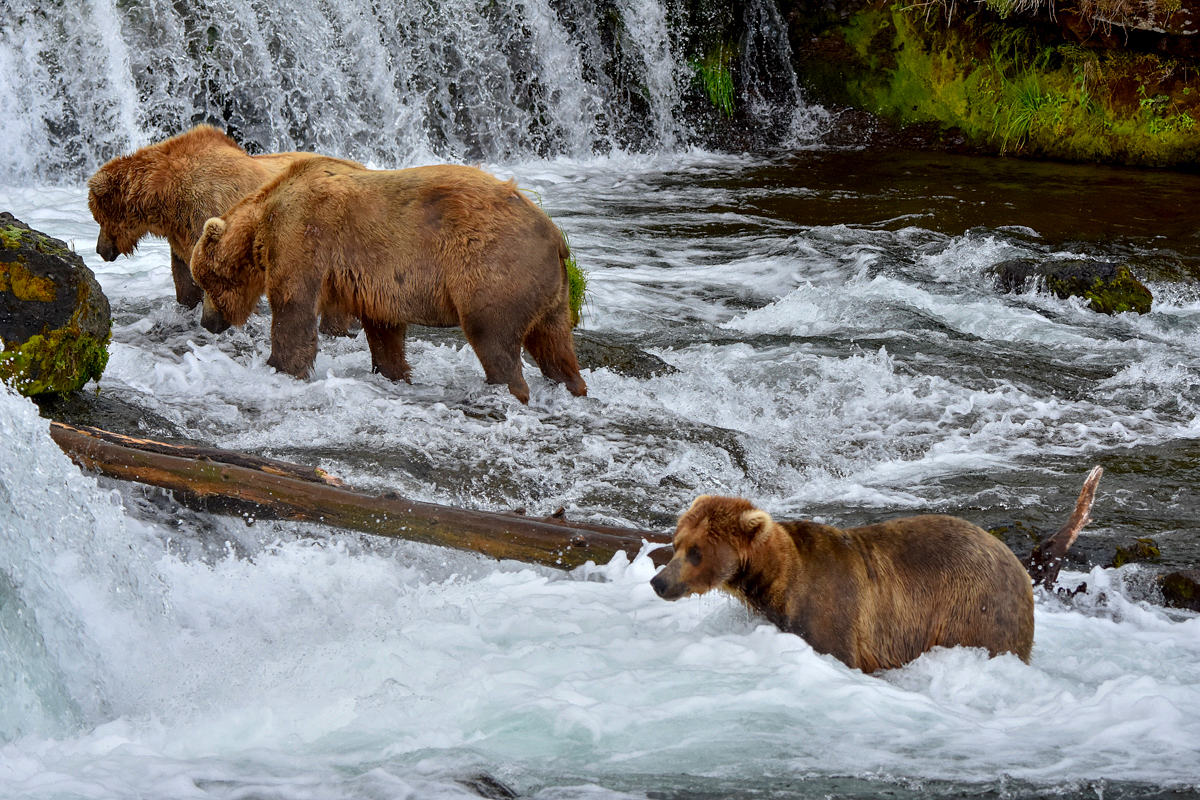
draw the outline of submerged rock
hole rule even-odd
[[[110,304],[92,273],[80,257],[63,242],[36,231],[6,212],[0,214],[0,338],[4,345],[0,357],[0,378],[26,396],[73,391],[100,377],[109,357],[107,349],[111,336]]]
[[[995,277],[997,289],[1010,293],[1020,294],[1031,288],[1044,288],[1062,299],[1075,295],[1089,300],[1092,309],[1101,313],[1110,314],[1132,311],[1142,314],[1150,312],[1153,294],[1123,265],[1084,259],[1040,262],[1030,259],[1014,259],[998,263],[989,270]]]
[[[1158,561],[1161,556],[1160,548],[1152,538],[1139,538],[1122,546],[1117,546],[1112,560],[1108,566],[1112,568],[1117,568],[1123,565],[1133,563],[1150,563]]]
[[[1172,572],[1164,575],[1160,578],[1160,586],[1165,604],[1171,607],[1180,608],[1200,612],[1200,570],[1190,569]]]
[[[574,335],[574,348],[581,367],[591,369],[606,368],[621,375],[638,379],[643,379],[678,372],[676,368],[654,355],[633,345],[604,340],[594,334],[582,332],[577,330]]]

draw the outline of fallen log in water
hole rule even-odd
[[[607,563],[618,550],[633,558],[646,542],[670,545],[671,535],[642,530],[484,511],[475,511],[410,500],[391,495],[373,496],[354,491],[321,470],[220,449],[176,445],[125,436],[97,429],[51,422],[50,436],[79,466],[115,478],[140,482],[179,492],[194,498],[224,498],[260,507],[278,518],[311,522],[482,553],[488,556],[570,569],[588,562]],[[651,553],[654,563],[664,565],[672,553],[669,547]]]

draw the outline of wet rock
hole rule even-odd
[[[167,442],[190,443],[184,430],[164,417],[149,409],[143,408],[114,396],[110,393],[72,392],[73,393],[36,395],[33,399],[44,418],[75,426],[93,427],[134,437],[149,437]]]
[[[676,368],[656,356],[632,345],[617,343],[603,340],[593,334],[576,331],[574,337],[574,344],[576,355],[581,367],[591,369],[606,368],[621,375],[638,379],[643,379],[678,372]]]
[[[1031,288],[1035,290],[1044,288],[1062,299],[1075,295],[1089,300],[1091,309],[1102,313],[1111,314],[1132,311],[1142,314],[1150,312],[1152,300],[1152,292],[1135,278],[1126,266],[1084,259],[1040,262],[1030,259],[1013,259],[996,264],[990,270],[995,279],[997,289],[1004,292],[1020,294]]]
[[[0,378],[27,396],[73,391],[100,377],[109,357],[107,349],[111,336],[110,305],[90,269],[65,243],[34,230],[6,212],[0,214],[0,338],[4,345],[0,357]]]
[[[491,800],[512,800],[520,796],[514,790],[490,774],[483,771],[459,777],[455,779],[458,783],[481,797]]]
[[[1116,548],[1113,558],[1108,567],[1117,568],[1125,564],[1155,562],[1161,557],[1161,552],[1156,542],[1150,538],[1139,538],[1129,543]]]
[[[1200,570],[1190,569],[1167,573],[1160,578],[1160,587],[1164,601],[1167,606],[1200,612]]]

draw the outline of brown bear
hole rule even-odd
[[[406,325],[461,326],[484,368],[488,383],[504,384],[524,404],[530,395],[520,367],[522,343],[548,378],[563,383],[576,397],[587,394],[573,348],[565,261],[570,254],[559,229],[511,181],[503,182],[476,168],[445,165],[386,171],[358,168],[337,160],[316,158],[296,163],[220,217],[208,220],[191,256],[192,275],[205,292],[206,311],[219,313],[235,325],[243,324],[265,291],[272,311],[272,348],[268,365],[297,377],[307,376],[317,353],[317,314],[330,308],[360,318],[366,335],[374,370],[394,380],[410,378],[404,343]]]
[[[130,255],[144,236],[151,234],[167,238],[171,249],[171,264],[178,303],[192,309],[202,301],[202,294],[191,275],[187,261],[207,219],[224,213],[241,198],[275,176],[294,161],[313,157],[313,153],[293,152],[251,156],[226,134],[209,125],[199,125],[191,130],[108,161],[89,180],[88,206],[100,229],[96,251],[106,261],[114,261],[118,255]],[[343,333],[349,319],[330,319],[324,321],[322,330],[331,334]],[[215,320],[209,320],[218,333],[226,327]]]
[[[1005,544],[973,524],[951,516],[923,515],[847,529],[805,521],[777,522],[745,499],[701,495],[679,519],[673,542],[674,556],[650,582],[659,597],[670,600],[721,588],[782,629],[803,637],[818,653],[829,654],[867,673],[902,666],[935,646],[984,647],[992,656],[1010,652],[1028,662],[1034,637],[1033,596],[1030,575]],[[1076,532],[1085,523],[1099,472],[1094,470],[1070,524]]]

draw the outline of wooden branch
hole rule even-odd
[[[1094,466],[1085,480],[1073,512],[1067,522],[1058,532],[1038,543],[1030,554],[1025,564],[1035,586],[1042,585],[1049,590],[1053,588],[1067,551],[1075,541],[1080,531],[1090,520],[1090,513],[1098,484],[1104,470],[1099,466]]]
[[[97,429],[51,422],[50,436],[80,466],[115,478],[140,482],[180,492],[195,498],[226,498],[260,507],[281,518],[306,521],[482,553],[489,556],[570,569],[588,562],[607,563],[618,550],[633,558],[645,542],[670,545],[670,535],[642,530],[457,508],[409,500],[391,494],[377,497],[354,491],[318,469],[218,449],[178,446],[119,435]],[[654,551],[650,556],[656,564],[665,564],[671,553],[670,547]]]

